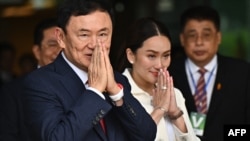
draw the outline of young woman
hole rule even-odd
[[[118,55],[122,58],[118,59],[119,65],[118,70],[123,71],[123,73],[128,79],[132,87],[132,94],[143,106],[153,119],[157,125],[157,136],[155,141],[180,141],[178,140],[195,141],[200,139],[195,135],[190,122],[185,105],[185,100],[180,91],[173,86],[173,80],[167,70],[171,60],[171,41],[169,33],[165,26],[161,23],[151,18],[143,18],[136,21],[130,28],[126,39],[123,45],[123,55]]]

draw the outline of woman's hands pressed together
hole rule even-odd
[[[160,69],[158,76],[157,82],[155,85],[155,89],[154,87],[153,92],[152,97],[153,95],[152,103],[155,109],[154,109],[153,113],[156,115],[155,118],[160,120],[161,118],[165,116],[174,117],[180,113],[180,110],[178,106],[177,105],[174,91],[173,80],[168,71],[166,70],[168,69]],[[156,122],[158,123],[159,121],[157,120]],[[159,114],[155,114],[156,113],[161,113]]]
[[[152,102],[154,109],[151,115],[156,124],[158,124],[163,117],[167,116],[181,131],[186,132],[187,132],[187,129],[184,120],[183,116],[182,118],[183,113],[182,111],[178,106],[176,102],[176,99],[174,91],[173,80],[168,71],[166,70],[168,69],[161,69],[159,72],[157,82],[155,85],[152,96],[153,96]]]
[[[165,110],[165,114],[170,114],[175,113],[175,112],[180,109],[177,106],[175,98],[173,83],[172,77],[171,77],[166,69],[161,69],[159,72],[157,82],[155,86],[155,89],[153,89],[153,98],[152,103],[155,108],[163,109]]]

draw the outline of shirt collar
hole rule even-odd
[[[212,70],[217,66],[217,55],[215,55],[210,62],[206,65],[205,66],[204,68],[208,71],[206,72],[211,72],[215,73],[216,72]],[[191,59],[188,58],[186,64],[187,62],[187,64],[189,67],[192,74],[198,72],[199,68],[199,67],[192,62]]]
[[[126,68],[123,73],[123,75],[125,75],[128,79],[129,82],[131,86],[131,93],[133,94],[135,94],[148,93],[146,92],[139,87],[135,82],[131,75],[130,70],[131,72],[131,68]]]

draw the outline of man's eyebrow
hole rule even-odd
[[[186,33],[195,33],[197,31],[194,29],[189,29],[191,30],[187,30]]]
[[[82,28],[78,31],[82,32],[86,31],[87,32],[91,31],[88,29]],[[105,27],[99,30],[100,31],[108,31],[109,29]]]
[[[109,31],[109,29],[105,27],[99,30],[100,31]]]
[[[90,31],[90,30],[82,28],[78,31],[82,32],[86,31]]]
[[[212,29],[210,28],[205,28],[202,30],[207,31],[212,31]]]

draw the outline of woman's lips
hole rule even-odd
[[[150,72],[154,75],[153,76],[157,77],[158,76],[158,72]]]

